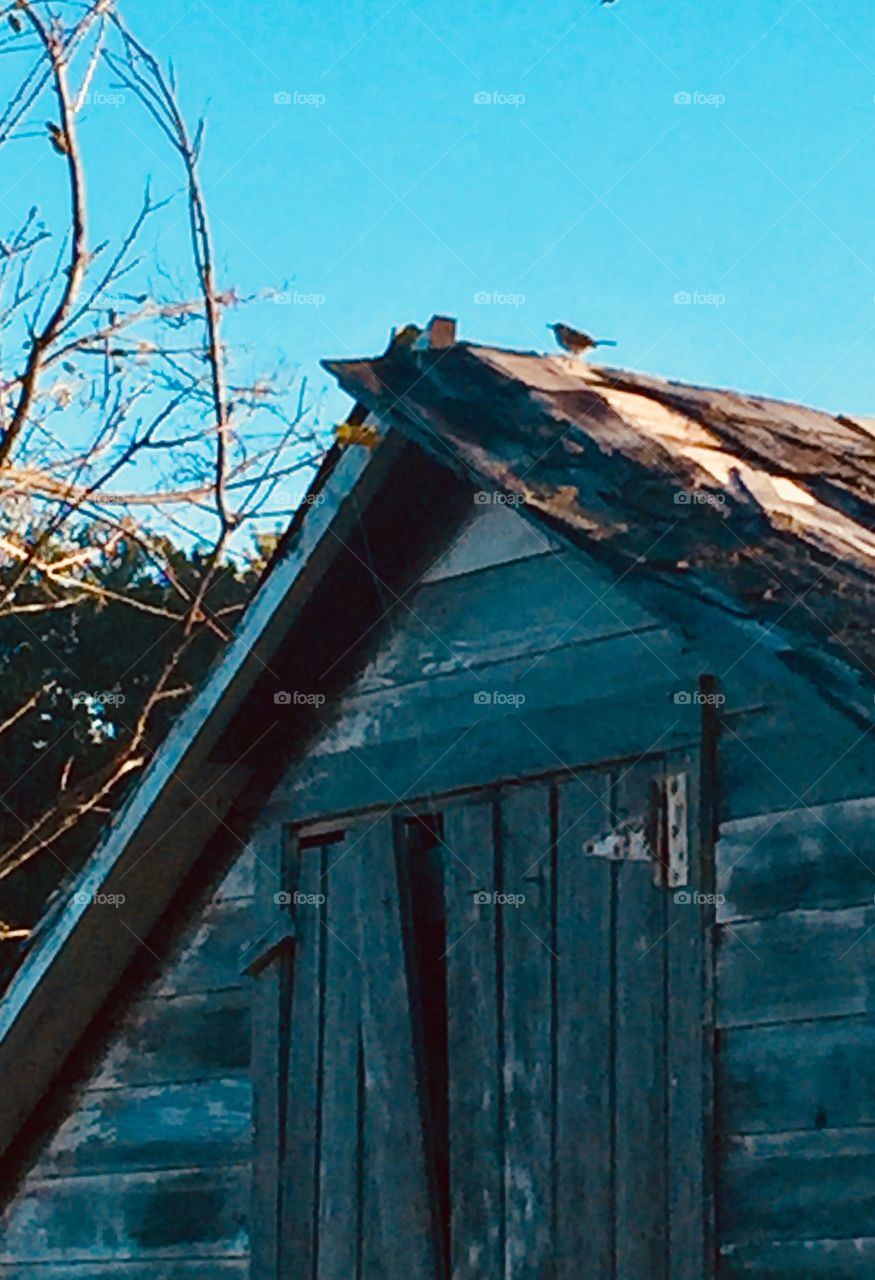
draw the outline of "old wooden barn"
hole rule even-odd
[[[875,781],[873,769],[875,431],[870,423],[767,400],[457,341],[452,322],[436,318],[422,335],[406,329],[381,358],[327,365],[356,404],[222,662],[174,730],[71,892],[46,918],[0,1005],[0,1140],[5,1207],[0,1262],[2,1280],[494,1280],[871,1280],[875,1267]]]

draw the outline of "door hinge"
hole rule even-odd
[[[667,887],[673,889],[686,886],[689,878],[689,826],[687,772],[679,772],[665,776],[665,828]]]

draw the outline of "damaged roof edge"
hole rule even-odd
[[[537,517],[613,569],[727,608],[781,644],[788,665],[806,671],[822,693],[860,725],[871,728],[875,719],[875,434],[861,422],[785,402],[698,387],[590,365],[581,360],[457,343],[443,350],[394,344],[379,358],[323,362],[348,394],[465,479],[473,478],[522,500],[521,512]]]
[[[221,779],[223,800],[233,800],[245,781],[245,770],[210,765],[210,759],[251,686],[269,665],[272,653],[294,623],[325,566],[331,563],[406,444],[399,436],[383,440],[375,451],[346,450],[321,480],[322,505],[314,506],[256,593],[235,636],[199,692],[169,734],[64,901],[38,931],[34,943],[0,1001],[0,1145],[2,1155],[47,1088],[160,915],[222,816],[196,801]],[[137,880],[138,891],[126,901],[126,929],[104,930],[106,910],[95,898],[122,888],[127,875],[155,849],[161,858],[160,872]],[[167,842],[168,832],[183,812],[202,824],[185,840]]]

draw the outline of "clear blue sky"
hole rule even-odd
[[[619,342],[616,363],[665,375],[803,400],[836,410],[875,414],[875,32],[871,0],[846,0],[840,5],[791,0],[624,0],[606,8],[590,0],[443,0],[308,0],[295,4],[261,0],[127,0],[128,19],[163,58],[172,58],[188,112],[207,110],[209,123],[204,172],[225,281],[249,290],[286,288],[304,299],[287,305],[260,304],[246,322],[247,339],[285,354],[320,386],[319,357],[379,352],[392,326],[442,311],[459,317],[461,336],[472,341],[549,349],[546,321],[562,319]],[[146,125],[134,102],[118,108],[119,127],[103,161],[120,167]],[[159,186],[169,175],[156,163]]]

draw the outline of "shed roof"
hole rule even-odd
[[[626,573],[651,576],[667,586],[695,594],[786,636],[786,660],[798,668],[851,668],[842,701],[870,723],[875,685],[875,422],[742,393],[695,386],[593,365],[578,358],[507,350],[458,342],[435,350],[421,342],[412,347],[396,344],[377,359],[328,361],[324,364],[349,394],[474,484],[489,483],[516,497],[525,509]],[[821,669],[820,684],[832,677]]]

